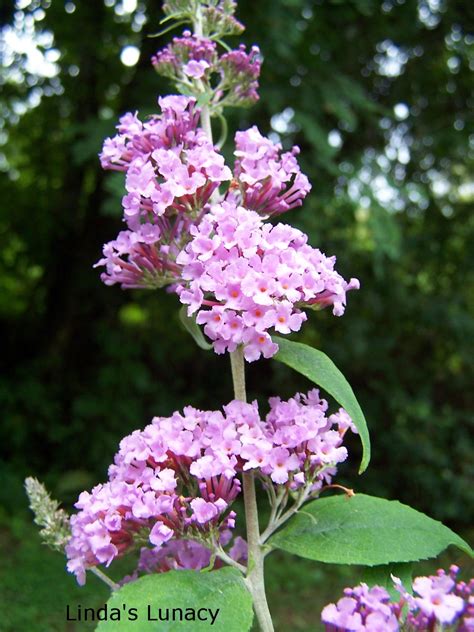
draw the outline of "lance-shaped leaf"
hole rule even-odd
[[[320,351],[301,343],[297,343],[274,335],[273,340],[278,344],[279,350],[274,358],[304,375],[327,392],[345,409],[352,419],[359,433],[363,449],[363,454],[359,472],[362,473],[368,466],[370,459],[370,439],[366,421],[363,413],[351,387],[344,376],[329,357]]]
[[[100,623],[97,628],[97,632],[139,632],[169,632],[191,630],[195,632],[212,629],[223,632],[245,632],[250,630],[253,618],[252,599],[239,572],[231,567],[209,572],[187,571],[171,571],[164,573],[145,576],[124,586],[113,594],[107,603],[108,620]],[[132,608],[136,609],[136,620],[129,620],[129,614]],[[112,613],[121,612],[120,623],[112,619]]]
[[[397,502],[356,493],[352,498],[342,495],[318,499],[305,506],[278,532],[269,541],[269,545],[306,558],[328,563],[374,566],[386,564],[408,562],[435,557],[452,544],[472,556],[472,550],[464,540],[440,522],[436,521],[408,506]]]

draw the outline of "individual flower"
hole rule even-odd
[[[234,173],[238,186],[234,186],[234,191],[240,194],[240,202],[244,207],[256,211],[264,217],[277,215],[299,206],[312,188],[308,179],[301,171],[296,158],[300,149],[296,146],[289,152],[282,153],[282,147],[262,135],[255,125],[247,130],[237,132],[235,136],[235,153],[236,159]]]
[[[413,585],[413,589],[416,595],[414,602],[423,613],[429,617],[433,617],[441,623],[450,624],[464,608],[464,602],[462,598],[452,593],[455,583],[453,579],[447,575],[430,577],[419,577],[414,580]]]
[[[355,278],[347,282],[334,270],[335,258],[327,256],[307,244],[307,235],[286,224],[271,225],[264,222],[257,213],[228,201],[213,206],[200,223],[191,227],[192,239],[175,260],[182,268],[183,281],[176,289],[182,303],[188,306],[188,316],[196,315],[196,322],[204,326],[204,332],[213,342],[216,353],[231,352],[243,344],[245,359],[250,362],[262,356],[269,358],[277,352],[279,346],[270,338],[270,331],[286,334],[300,329],[307,316],[301,308],[333,306],[333,314],[340,316],[344,313],[347,291],[358,288],[359,284]]]

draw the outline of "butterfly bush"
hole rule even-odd
[[[186,283],[178,285],[177,289],[181,302],[188,305],[188,315],[197,314],[197,324],[204,324],[204,332],[212,340],[216,353],[231,352],[243,344],[245,358],[249,361],[257,360],[261,355],[268,358],[276,353],[278,346],[272,341],[269,330],[285,334],[299,330],[306,317],[302,307],[322,307],[332,305],[334,315],[343,315],[347,291],[358,288],[359,284],[355,278],[347,282],[334,270],[335,258],[330,258],[307,244],[307,235],[289,225],[264,223],[259,214],[228,202],[214,206],[198,225],[191,228],[192,240],[177,257],[177,263],[183,266],[182,276]]]
[[[457,579],[459,568],[453,564],[447,572],[441,569],[433,576],[415,578],[412,585],[412,594],[406,590],[399,579],[394,577],[394,586],[400,594],[399,601],[392,600],[388,592],[380,586],[369,587],[363,583],[356,587],[346,589],[342,598],[335,604],[329,604],[323,609],[321,617],[327,632],[438,632],[452,630],[458,632],[474,632],[474,578],[468,583]]]
[[[170,540],[155,548],[141,547],[137,567],[133,573],[122,578],[118,585],[123,585],[135,581],[145,574],[151,574],[164,573],[175,570],[194,570],[211,569],[216,570],[223,566],[223,562],[215,558],[210,549],[199,542],[194,540],[178,539]],[[247,544],[244,539],[239,536],[233,538],[231,529],[221,531],[218,542],[219,546],[227,547],[230,558],[238,563],[245,563],[247,559]]]
[[[45,543],[67,553],[67,569],[84,585],[89,569],[113,590],[144,575],[184,570],[214,570],[225,564],[240,574],[240,588],[248,589],[261,632],[274,632],[264,588],[264,557],[274,547],[271,537],[310,500],[331,488],[340,488],[353,497],[354,492],[332,481],[349,454],[343,443],[347,431],[358,432],[346,409],[331,414],[317,389],[283,401],[278,397],[269,398],[267,415],[262,415],[256,402],[246,403],[245,363],[274,356],[279,349],[274,333],[285,335],[300,331],[309,311],[330,307],[334,316],[344,315],[348,292],[360,288],[357,278],[347,280],[336,270],[336,258],[310,245],[307,234],[279,220],[281,215],[302,205],[312,186],[298,163],[299,146],[284,151],[283,145],[263,135],[256,125],[237,131],[226,156],[232,157],[228,165],[222,152],[228,128],[223,113],[227,106],[247,107],[257,101],[262,58],[258,46],[229,48],[222,38],[243,32],[232,0],[167,0],[163,5],[166,22],[194,25],[155,54],[151,61],[157,73],[172,80],[178,94],[158,98],[159,112],[142,120],[135,111],[121,116],[114,136],[105,140],[100,156],[103,169],[123,173],[125,193],[122,200],[123,230],[103,247],[103,256],[96,264],[106,285],[145,289],[167,288],[181,305],[181,318],[201,346],[206,346],[194,329],[201,325],[216,354],[230,353],[235,399],[221,409],[204,411],[188,406],[168,417],[156,417],[142,430],[136,430],[122,440],[105,482],[80,494],[70,519],[34,478],[25,483]],[[474,632],[474,582],[459,582],[457,566],[414,580],[411,593],[394,577],[399,597],[394,600],[384,587],[363,584],[346,589],[342,598],[324,608],[321,618],[327,632]],[[334,397],[353,410],[362,433],[365,468],[369,450],[364,419],[350,390],[330,361],[321,354],[321,366],[307,372],[306,360],[297,363],[300,372],[325,382]],[[135,567],[118,584],[101,570],[127,554],[134,555]],[[234,534],[236,518],[232,505],[243,489],[248,541]],[[270,512],[265,528],[260,531],[255,481],[266,491]],[[214,144],[212,120],[222,128],[218,144]]]
[[[305,395],[299,394],[286,402],[272,397],[268,415],[262,421],[256,402],[249,404],[234,399],[221,411],[202,411],[189,407],[168,417],[156,417],[143,431],[139,430],[124,438],[109,470],[109,480],[88,492],[82,492],[75,506],[80,511],[71,517],[72,536],[66,547],[69,571],[75,573],[79,583],[85,583],[85,570],[100,564],[108,566],[116,559],[137,546],[143,546],[137,572],[144,570],[145,559],[149,568],[202,568],[210,563],[210,548],[229,544],[228,534],[235,524],[235,515],[230,506],[240,491],[239,473],[251,470],[267,485],[287,485],[290,493],[304,487],[308,494],[317,493],[336,473],[336,465],[347,458],[347,450],[341,444],[348,428],[356,430],[344,409],[327,417],[327,402],[314,390]],[[241,539],[237,539],[230,548],[230,555],[240,558],[245,556]],[[184,544],[189,539],[197,542]]]

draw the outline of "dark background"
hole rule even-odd
[[[314,187],[304,206],[282,218],[308,231],[312,245],[337,256],[339,272],[361,279],[361,290],[350,294],[346,314],[338,320],[328,311],[312,314],[299,339],[318,347],[331,356],[350,381],[366,415],[373,442],[373,463],[361,479],[356,476],[360,447],[354,440],[349,461],[339,479],[362,491],[406,502],[467,535],[472,524],[474,500],[472,445],[474,390],[473,158],[472,91],[474,4],[457,0],[241,0],[237,16],[248,26],[242,41],[259,44],[264,57],[259,104],[252,109],[230,112],[230,130],[257,124],[263,133],[278,133],[285,148],[297,143],[301,148],[301,162]],[[1,342],[0,519],[10,549],[29,530],[22,481],[26,475],[39,476],[68,507],[82,490],[104,479],[120,438],[157,415],[165,415],[188,404],[213,409],[233,396],[226,358],[199,350],[178,324],[176,297],[160,292],[124,291],[102,285],[92,265],[100,257],[102,244],[120,231],[122,176],[100,171],[97,155],[104,137],[113,134],[119,114],[138,109],[143,117],[156,109],[156,95],[169,93],[171,87],[155,74],[148,59],[171,35],[157,40],[147,37],[159,30],[160,2],[140,0],[132,13],[128,2],[18,0],[2,9],[0,125],[0,320]],[[249,396],[291,395],[310,386],[303,378],[272,362],[262,361],[248,367]],[[142,55],[134,67],[124,67],[119,56],[126,45],[139,46]],[[293,619],[291,629],[307,629]]]

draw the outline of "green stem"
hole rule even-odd
[[[264,581],[264,557],[260,542],[260,535],[254,476],[251,472],[243,473],[243,491],[247,531],[248,557],[247,575],[245,579],[248,588],[252,596],[255,613],[262,632],[275,632],[267,602]],[[236,399],[246,402],[245,374],[245,367],[242,347],[239,347],[236,351],[230,354],[235,396]],[[212,128],[209,107],[205,104],[201,109],[201,126],[212,143],[213,141]],[[203,37],[202,7],[199,0],[197,0],[193,26],[195,35]]]
[[[210,140],[213,143],[213,138],[210,114],[209,108],[207,104],[201,107],[201,124],[204,131]],[[199,37],[203,37],[202,7],[200,1],[198,0],[196,4],[195,17],[193,25],[194,34]]]
[[[226,119],[223,115],[219,114],[219,119],[221,123],[221,134],[219,140],[217,144],[218,149],[222,149],[226,141],[228,132],[228,128]]]
[[[91,567],[89,570],[108,586],[113,591],[117,590],[121,587],[106,575],[106,574],[96,567]]]
[[[222,547],[216,546],[216,556],[230,566],[234,567],[240,572],[244,574],[247,568],[241,564],[237,562],[226,553]]]
[[[260,533],[254,476],[252,472],[245,472],[243,476],[243,491],[247,530],[248,562],[246,582],[253,598],[254,608],[261,632],[274,632],[272,621],[266,598],[264,579],[264,557],[260,542]],[[245,367],[242,346],[230,354],[235,398],[245,402],[246,398],[245,375]]]

